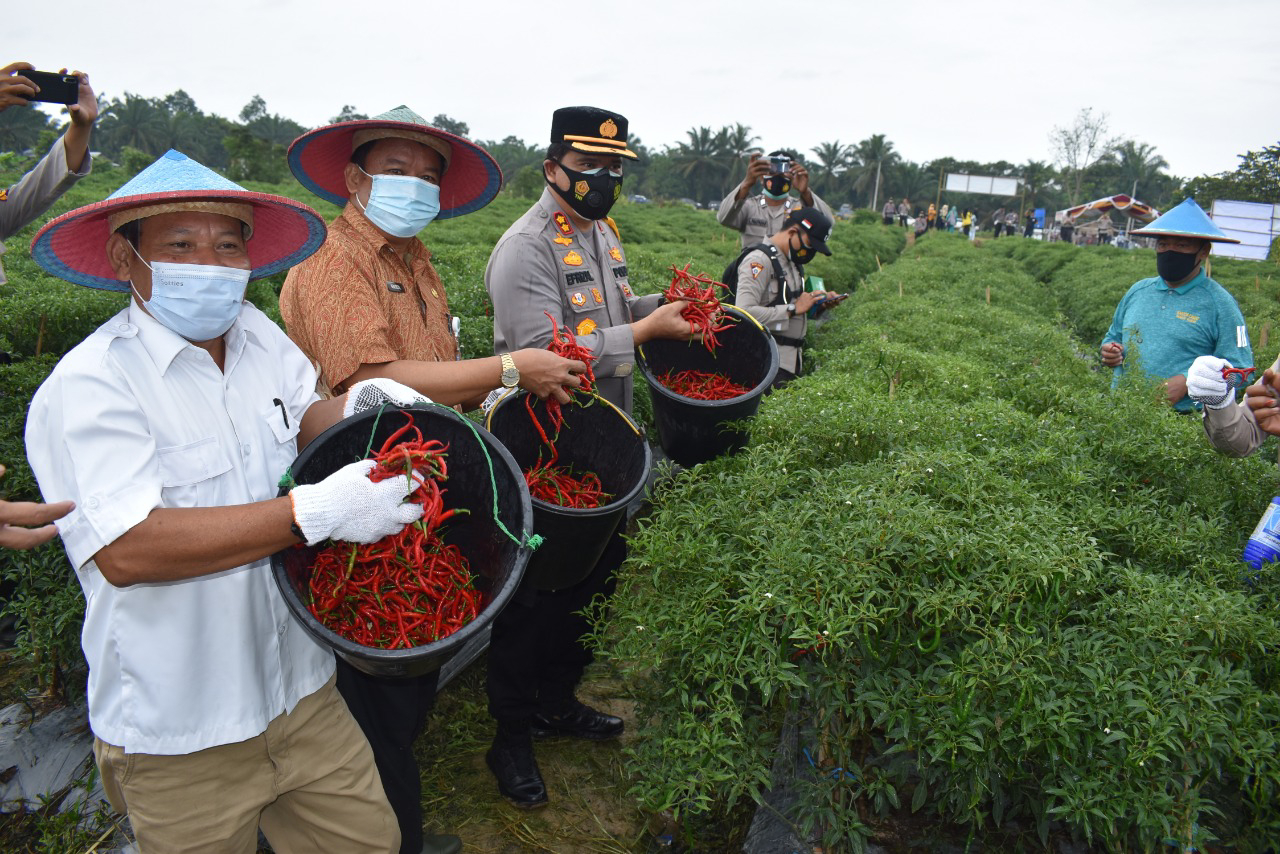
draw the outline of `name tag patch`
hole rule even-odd
[[[613,276],[618,279],[626,278],[628,275],[628,269],[626,265],[612,267]]]
[[[397,282],[387,281],[386,284],[387,290],[392,293],[404,293],[405,289],[403,285]]]
[[[566,272],[565,277],[566,284],[572,286],[587,283],[593,281],[592,273],[588,270]]]
[[[1182,310],[1176,311],[1176,317],[1191,323],[1197,323],[1199,319],[1199,316]]]

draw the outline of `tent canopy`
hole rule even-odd
[[[1063,211],[1057,211],[1056,221],[1072,224],[1105,215],[1114,210],[1143,223],[1149,223],[1159,216],[1160,212],[1152,207],[1125,194],[1117,194],[1072,207]]]

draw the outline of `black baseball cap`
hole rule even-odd
[[[559,108],[554,112],[550,139],[551,143],[563,143],[576,150],[587,152],[615,155],[638,160],[638,155],[627,148],[628,120],[621,114],[595,107],[579,106]]]
[[[812,248],[828,256],[832,254],[826,243],[832,227],[832,222],[824,214],[814,207],[804,207],[793,210],[787,215],[782,224],[783,229],[789,228],[794,225],[799,226],[808,236]]]

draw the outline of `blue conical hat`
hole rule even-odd
[[[209,210],[230,215],[249,223],[252,233],[246,245],[254,279],[286,270],[312,254],[323,242],[327,232],[321,217],[309,206],[284,197],[249,191],[177,151],[169,151],[104,200],[69,212],[47,223],[32,240],[32,258],[49,273],[74,283],[107,290],[127,292],[130,284],[117,280],[106,254],[107,239],[125,221],[172,210]]]
[[[1163,236],[1197,238],[1217,242],[1240,243],[1239,239],[1228,237],[1217,227],[1193,198],[1189,198],[1156,219],[1143,228],[1131,231],[1131,235],[1150,236]]]

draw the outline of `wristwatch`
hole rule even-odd
[[[792,303],[787,304],[786,308],[790,316],[794,317],[796,313],[796,305],[793,301]]]
[[[517,386],[520,380],[520,374],[510,353],[504,353],[500,355],[502,366],[501,381],[504,388],[513,388]]]

